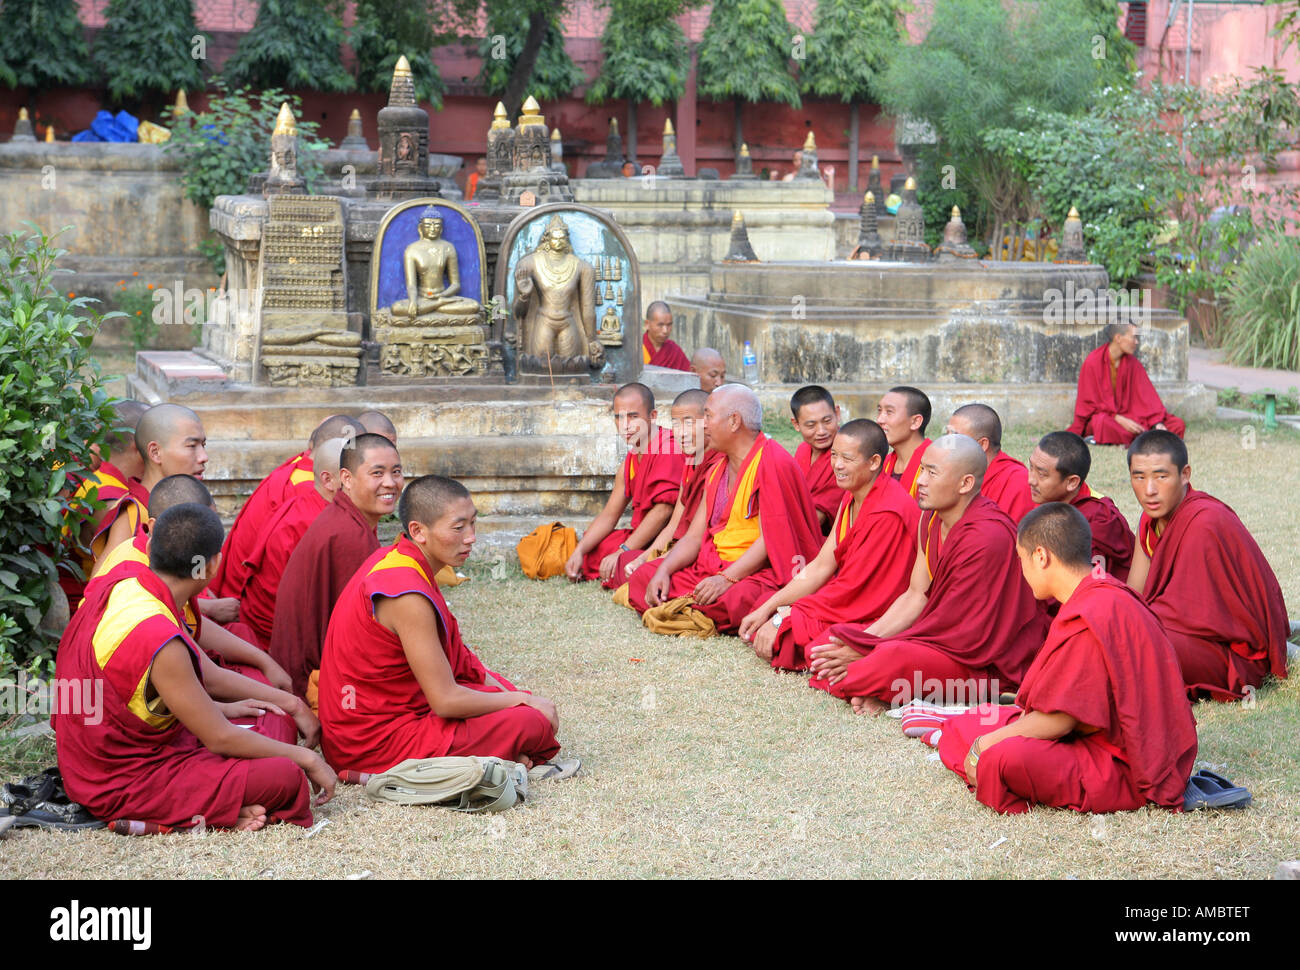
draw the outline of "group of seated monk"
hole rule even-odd
[[[1032,802],[1095,812],[1134,808],[1148,802],[1179,809],[1197,749],[1191,700],[1243,698],[1269,676],[1286,677],[1287,614],[1279,585],[1253,537],[1228,507],[1193,488],[1186,446],[1170,429],[1147,428],[1128,447],[1130,481],[1142,511],[1137,538],[1114,501],[1089,489],[1090,446],[1074,431],[1051,432],[1038,441],[1027,467],[1001,450],[1002,422],[994,409],[980,402],[957,407],[934,442],[924,436],[932,416],[929,398],[916,387],[896,386],[880,399],[875,420],[840,421],[840,410],[825,387],[802,387],[791,400],[792,423],[804,439],[793,456],[764,432],[761,402],[751,389],[735,384],[681,393],[671,404],[671,430],[658,426],[653,393],[642,384],[627,384],[613,395],[614,420],[629,448],[608,500],[565,567],[570,580],[598,579],[654,631],[735,634],[762,660],[779,670],[807,672],[810,685],[849,702],[857,712],[903,708],[910,735],[926,737],[983,802],[1000,811],[1024,811]],[[617,527],[630,505],[631,528]]]
[[[127,402],[117,409],[120,422],[96,471],[79,486],[75,501],[96,510],[76,533],[88,581],[78,582],[72,620],[61,641],[56,663],[57,682],[78,684],[96,704],[65,704],[53,717],[61,776],[69,796],[119,831],[148,833],[197,825],[257,829],[272,821],[312,824],[309,786],[329,800],[338,775],[354,781],[412,759],[469,754],[505,758],[527,766],[533,779],[572,777],[577,760],[558,760],[556,705],[489,671],[463,641],[438,585],[453,585],[475,539],[475,509],[469,493],[458,482],[430,475],[405,482],[393,424],[379,412],[326,418],[313,432],[307,450],[283,463],[256,488],[226,534],[201,475],[207,462],[205,430],[195,412],[169,403],[146,409]],[[396,512],[403,531],[395,544],[381,548],[376,527]],[[128,444],[140,456],[134,476]]]

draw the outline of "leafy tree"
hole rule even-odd
[[[1128,87],[1132,84],[1136,47],[1125,35],[1119,24],[1119,11],[1118,0],[1082,0],[1085,15],[1095,28],[1090,47],[1100,86]]]
[[[399,57],[405,55],[411,67],[417,98],[432,103],[435,109],[440,109],[446,86],[431,56],[431,50],[436,42],[432,25],[431,12],[427,3],[411,3],[406,0],[358,0],[355,21],[348,41],[356,55],[358,89],[365,91],[387,91],[391,84],[393,70]]]
[[[697,68],[697,89],[700,95],[716,101],[731,99],[733,103],[735,151],[738,155],[743,140],[741,116],[743,102],[783,102],[797,108],[801,105],[798,85],[788,69],[793,53],[793,29],[786,19],[783,4],[778,0],[721,0],[713,4],[708,24],[701,38]]]
[[[828,98],[837,97],[850,104],[849,184],[856,191],[858,185],[859,141],[859,103],[877,100],[876,83],[904,39],[902,0],[818,0],[815,27],[807,39],[806,53],[800,68],[800,85],[804,93]]]
[[[40,88],[83,85],[91,82],[91,59],[79,16],[79,6],[76,0],[3,0],[3,29],[0,33],[0,65],[8,64],[8,70],[0,70],[0,77],[15,87]]]
[[[600,41],[604,57],[600,73],[588,92],[587,101],[594,104],[620,98],[628,102],[628,158],[636,158],[637,104],[647,100],[657,107],[681,97],[690,68],[690,46],[676,19],[691,3],[681,0],[602,0],[611,12]]]
[[[486,29],[479,44],[479,52],[484,61],[479,78],[487,93],[501,97],[511,120],[516,117],[525,98],[530,95],[542,101],[564,98],[587,78],[568,55],[560,25],[564,4],[542,3],[537,0],[490,0],[486,5]]]
[[[95,40],[95,60],[106,77],[109,97],[118,102],[154,95],[164,95],[177,90],[195,90],[205,87],[199,58],[194,56],[195,37],[199,36],[191,3],[178,3],[167,0],[110,0],[106,11],[107,23]]]
[[[241,39],[234,55],[226,62],[223,73],[233,86],[246,85],[257,88],[278,86],[293,89],[344,92],[354,89],[354,79],[343,67],[341,54],[344,32],[340,19],[327,7],[313,0],[261,0],[253,28]]]

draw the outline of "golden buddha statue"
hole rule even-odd
[[[418,221],[419,238],[404,248],[403,264],[407,298],[392,303],[391,312],[395,324],[402,317],[407,317],[413,324],[418,318],[432,315],[460,317],[478,315],[482,309],[481,304],[470,298],[459,295],[460,283],[457,253],[453,245],[441,237],[444,221],[439,215],[427,215]]]
[[[622,323],[615,305],[611,303],[607,305],[604,314],[601,319],[598,334],[598,339],[602,344],[617,346],[622,344]]]
[[[567,227],[557,214],[551,217],[535,250],[520,259],[515,268],[516,293],[513,310],[521,322],[521,349],[526,358],[535,358],[544,373],[549,360],[553,370],[578,372],[604,360],[604,348],[597,339],[594,306],[595,269],[573,252]],[[520,364],[534,364],[525,359]]]

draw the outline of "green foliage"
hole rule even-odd
[[[256,88],[279,86],[288,88],[336,92],[351,91],[355,85],[353,77],[343,68],[341,52],[345,32],[340,20],[328,7],[313,0],[261,0],[254,26],[240,41],[236,52],[225,64],[223,74],[233,86],[247,85]]]
[[[477,48],[483,61],[479,79],[488,94],[497,96],[505,94],[528,32],[529,10],[526,4],[489,3],[487,13],[486,28]],[[586,76],[567,54],[557,12],[550,22],[530,79],[525,88],[526,93],[542,101],[555,100],[568,96],[573,89],[585,82]]]
[[[225,275],[226,269],[224,244],[218,239],[212,238],[206,238],[197,243],[200,254],[207,258],[212,266],[214,273],[218,278]]]
[[[158,333],[158,325],[152,320],[155,303],[153,296],[154,289],[152,285],[137,280],[129,284],[124,280],[120,282],[114,297],[115,308],[125,315],[125,329],[135,351],[144,349],[152,344]]]
[[[1223,341],[1230,362],[1246,366],[1300,370],[1300,240],[1282,233],[1271,233],[1245,251],[1226,288],[1228,328]]]
[[[800,83],[803,93],[825,97],[837,97],[846,102],[876,100],[876,78],[885,71],[905,37],[903,26],[904,3],[900,0],[818,0],[815,27],[807,39],[805,56],[800,67]]]
[[[164,151],[178,153],[181,159],[182,179],[186,197],[208,210],[218,195],[244,193],[251,175],[267,169],[270,157],[270,140],[281,103],[288,101],[296,116],[301,114],[301,100],[276,88],[267,88],[255,95],[242,88],[230,92],[223,78],[215,81],[217,92],[210,98],[206,110],[196,113],[192,111],[176,116],[170,107],[165,113],[173,135],[164,146]],[[316,138],[318,123],[299,120],[297,169],[307,182],[308,190],[324,172],[316,153],[329,147],[327,143]]]
[[[605,0],[611,14],[600,39],[604,56],[600,73],[586,95],[588,103],[599,103],[612,99],[624,99],[634,102],[648,101],[657,107],[682,97],[690,66],[690,47],[683,31],[673,18],[679,16],[687,5],[679,0]]]
[[[1136,47],[1124,34],[1119,22],[1119,0],[1081,0],[1088,22],[1093,25],[1094,35],[1090,43],[1090,50],[1100,87],[1131,87],[1135,63]]]
[[[1248,394],[1235,387],[1217,390],[1217,406],[1263,413],[1266,406],[1266,399],[1269,394],[1275,394],[1275,414],[1300,414],[1300,394],[1296,386],[1291,386],[1286,393],[1266,389]]]
[[[780,0],[720,0],[713,4],[708,24],[701,38],[697,68],[698,94],[716,101],[735,99],[752,102],[783,102],[798,108],[801,104],[798,85],[790,72],[794,33]]]
[[[79,6],[76,0],[3,0],[3,28],[0,32],[0,66],[0,78],[15,87],[42,88],[88,84],[92,79],[89,67],[91,60],[79,16]]]
[[[55,261],[66,252],[34,226],[0,236],[0,395],[0,541],[0,672],[16,667],[44,673],[51,670],[54,643],[38,626],[50,603],[50,583],[57,578],[55,556],[62,547],[65,516],[74,530],[85,510],[71,508],[68,498],[70,476],[86,472],[91,448],[116,421],[108,396],[100,385],[99,369],[91,354],[91,342],[103,318],[89,307],[93,300],[60,293],[55,288]]]
[[[386,91],[390,88],[393,70],[399,57],[405,54],[411,67],[417,98],[432,104],[435,109],[441,109],[446,86],[431,56],[435,41],[430,10],[427,3],[412,3],[407,0],[359,0],[349,42],[357,57],[357,87],[363,91]]]
[[[179,90],[196,90],[205,87],[199,59],[193,57],[195,38],[199,36],[191,3],[177,3],[170,0],[109,0],[106,12],[107,24],[96,38],[94,52],[96,61],[106,78],[110,98],[116,102]]]

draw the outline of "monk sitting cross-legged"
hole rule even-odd
[[[1002,813],[1021,813],[1038,804],[1092,813],[1134,810],[1148,803],[1180,812],[1197,750],[1195,722],[1184,690],[1176,656],[1156,617],[1129,588],[1109,575],[1093,573],[1090,534],[1085,516],[1067,503],[1047,503],[1028,513],[1020,525],[1017,550],[1024,576],[1035,596],[1057,600],[1061,605],[1044,644],[1024,678],[1014,705],[984,705],[942,721],[938,735],[926,739],[937,746],[941,761],[971,785],[979,801]]]
[[[1002,424],[997,412],[987,405],[976,403],[962,406],[954,412],[945,429],[946,434],[963,434],[977,442],[985,454],[988,464],[980,490],[981,494],[993,500],[1017,524],[1034,505],[1029,489],[1027,469],[1024,465],[1001,450]]]
[[[1181,438],[1185,432],[1185,423],[1167,411],[1143,366],[1135,356],[1138,348],[1138,329],[1133,323],[1111,323],[1104,330],[1106,342],[1086,357],[1079,376],[1074,421],[1068,430],[1092,440],[1097,444],[1130,444],[1135,436],[1148,429],[1167,430]]]
[[[1172,431],[1152,430],[1136,437],[1128,452],[1131,485],[1143,510],[1128,584],[1142,595],[1163,626],[1177,654],[1187,690],[1193,698],[1207,696],[1222,701],[1240,699],[1262,685],[1265,676],[1287,677],[1288,614],[1279,583],[1256,541],[1230,507],[1191,486],[1191,472],[1185,443]]]
[[[839,428],[840,412],[831,395],[824,387],[810,385],[797,390],[791,399],[792,424],[804,439],[795,452],[796,463],[805,474],[813,501],[824,533],[828,531],[840,505],[842,491],[831,468],[830,451]]]
[[[1085,481],[1091,466],[1091,455],[1087,444],[1076,433],[1059,431],[1047,434],[1038,443],[1029,461],[1029,484],[1034,503],[1067,502],[1078,508],[1088,521],[1091,529],[1094,564],[1122,581],[1127,580],[1134,550],[1134,535],[1127,521],[1112,500],[1091,491]]]
[[[872,623],[907,589],[916,554],[915,538],[921,511],[896,480],[881,471],[888,448],[884,433],[877,423],[859,419],[843,424],[830,450],[830,459],[842,497],[831,530],[815,560],[742,620],[739,631],[741,639],[751,642],[757,655],[779,669],[801,670],[807,667],[806,651],[835,623]]]
[[[135,562],[88,583],[86,602],[64,634],[57,656],[57,683],[79,685],[82,703],[62,701],[53,716],[59,766],[68,795],[101,820],[127,819],[162,826],[256,829],[276,820],[309,827],[312,817],[308,784],[323,791],[322,802],[332,796],[336,775],[313,749],[319,739],[319,722],[298,698],[214,665],[189,636],[179,606],[200,593],[219,563],[223,529],[216,512],[199,504],[180,504],[161,514],[149,538],[149,568]],[[255,717],[250,728],[237,727],[231,719]],[[304,746],[294,744],[298,732],[304,736]]]
[[[288,559],[278,590],[269,653],[293,678],[293,692],[308,700],[312,673],[318,670],[330,615],[341,592],[358,569],[379,546],[377,528],[381,519],[395,511],[403,480],[400,455],[388,439],[377,434],[362,434],[341,453],[340,487],[329,506],[312,522]]]
[[[877,407],[877,421],[885,432],[891,451],[886,460],[883,472],[898,481],[909,495],[915,498],[917,494],[916,483],[923,457],[931,442],[923,435],[932,413],[929,398],[921,391],[911,386],[899,386],[893,388],[882,397]]]
[[[678,597],[693,596],[693,608],[706,616],[720,633],[733,633],[758,601],[790,581],[794,573],[815,556],[822,539],[806,482],[790,454],[762,432],[762,408],[756,393],[741,385],[727,384],[712,392],[705,407],[706,433],[711,445],[728,456],[709,473],[704,496],[687,533],[663,559],[645,563],[628,579],[628,604],[640,612]]]
[[[1015,553],[1015,528],[1006,514],[978,490],[987,463],[980,447],[965,435],[944,435],[926,451],[918,481],[918,500],[922,513],[917,554],[908,589],[870,626],[840,624],[829,629],[828,643],[810,648],[812,685],[851,702],[856,712],[879,712],[889,703],[904,703],[920,696],[942,703],[997,696],[1001,690],[1019,683],[1046,635],[1047,617],[1021,576]]]
[[[673,321],[671,311],[667,304],[662,301],[654,301],[647,307],[642,345],[644,365],[657,366],[688,372],[692,369],[690,360],[680,346],[671,339]]]
[[[500,675],[489,671],[462,640],[458,626],[433,578],[441,568],[463,564],[475,540],[476,509],[466,488],[451,479],[430,475],[412,480],[402,495],[398,514],[405,530],[394,545],[374,552],[344,590],[330,621],[320,674],[320,708],[324,754],[334,768],[379,773],[405,760],[447,756],[494,756],[531,766],[549,763],[559,751],[557,711],[553,702],[517,689]],[[541,777],[571,776],[578,764],[551,764]]]

